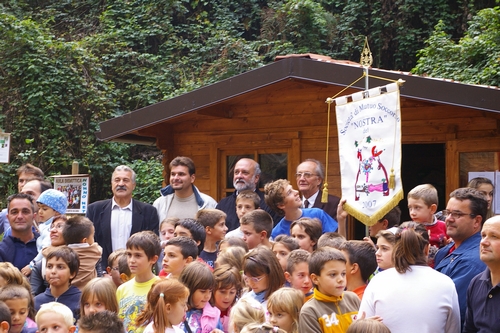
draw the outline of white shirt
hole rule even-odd
[[[375,275],[366,288],[360,305],[359,314],[363,312],[369,317],[377,315],[383,317],[383,323],[389,328],[392,333],[459,333],[461,328],[460,319],[460,312],[456,290],[453,281],[447,276],[427,266],[411,266],[411,270],[403,274],[398,273],[394,268],[387,269]]]
[[[132,199],[128,206],[122,208],[117,204],[113,197],[112,202],[111,223],[112,247],[113,251],[126,248],[126,243],[130,236],[132,224]]]
[[[319,193],[319,189],[317,192],[310,197],[306,199],[303,195],[302,199],[304,207],[305,207],[305,201],[307,200],[309,202],[309,206],[306,208],[311,208],[313,207],[317,197]]]

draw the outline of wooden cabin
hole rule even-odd
[[[295,187],[295,168],[304,159],[313,158],[326,162],[327,109],[326,98],[334,96],[363,75],[363,67],[358,64],[309,54],[283,57],[276,62],[110,120],[102,122],[96,135],[100,140],[147,144],[155,144],[164,154],[164,163],[167,173],[170,160],[179,155],[191,156],[196,165],[196,187],[218,200],[233,191],[231,169],[237,159],[243,156],[252,157],[261,164],[264,181],[279,178],[288,178]],[[468,171],[493,171],[499,169],[500,146],[500,88],[480,86],[372,68],[368,74],[392,80],[405,80],[401,93],[403,161],[402,176],[405,194],[415,186],[422,183],[434,183],[440,194],[440,209],[445,209],[447,195],[455,188],[466,185]],[[334,110],[332,105],[328,175],[329,193],[341,196],[337,132]],[[345,95],[364,90],[366,81],[362,79],[341,94]],[[382,79],[369,78],[369,88],[390,83]],[[402,201],[403,218],[408,218],[406,204]]]

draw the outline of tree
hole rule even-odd
[[[413,72],[417,74],[452,79],[466,83],[500,86],[500,7],[482,9],[472,19],[468,30],[463,37],[456,44],[444,30],[442,21],[437,25],[434,32],[427,42],[427,47],[418,52],[418,62]]]

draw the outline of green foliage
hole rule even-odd
[[[292,53],[318,53],[338,59],[358,61],[365,37],[368,36],[375,67],[408,70],[415,66],[417,50],[421,49],[437,23],[442,22],[429,40],[429,46],[422,51],[418,69],[429,74],[451,75],[447,69],[462,67],[461,75],[474,78],[474,82],[498,84],[498,57],[498,16],[486,11],[473,21],[467,34],[459,44],[450,42],[463,36],[469,18],[480,9],[494,6],[497,0],[479,0],[464,2],[444,0],[179,0],[5,0],[0,8],[0,128],[12,134],[11,164],[0,166],[0,201],[15,190],[15,170],[23,163],[30,162],[40,167],[49,175],[70,173],[72,160],[80,161],[80,173],[91,173],[91,201],[111,196],[109,180],[115,165],[130,163],[141,170],[156,165],[159,152],[155,149],[112,143],[98,142],[94,134],[100,122],[244,72],[273,61],[275,56]],[[145,181],[143,189],[138,186],[137,196],[149,201],[156,196],[161,178],[152,172],[144,172]],[[449,65],[431,61],[436,57],[451,60]]]
[[[162,185],[163,175],[163,166],[160,159],[153,157],[148,160],[135,160],[130,164],[128,164],[135,172],[137,176],[136,181],[136,187],[134,191],[134,198],[140,201],[151,203],[160,196],[159,191]]]
[[[500,7],[482,9],[471,21],[469,29],[464,36],[456,43],[445,33],[442,21],[437,25],[434,32],[427,42],[428,46],[420,51],[417,65],[412,71],[417,74],[426,74],[434,77],[449,78],[466,83],[500,86]]]

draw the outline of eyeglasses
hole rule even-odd
[[[308,179],[314,176],[315,176],[317,175],[309,172],[297,172],[296,174],[296,178],[300,179],[300,178],[304,177],[304,178]]]
[[[119,271],[119,267],[112,267],[111,270],[118,271]]]
[[[455,211],[443,210],[441,213],[443,218],[445,219],[449,216],[450,216],[454,219],[458,219],[464,216],[468,215],[473,218],[474,217],[478,215],[479,214],[464,213],[459,211]]]
[[[250,280],[255,283],[257,283],[261,281],[265,276],[266,275],[264,275],[260,277],[250,277],[246,275],[243,275],[243,277],[245,281],[245,282],[249,282],[247,281]]]
[[[56,230],[61,230],[63,229],[65,224],[63,223],[57,223],[59,224],[52,225],[50,229],[51,230],[58,229]]]

